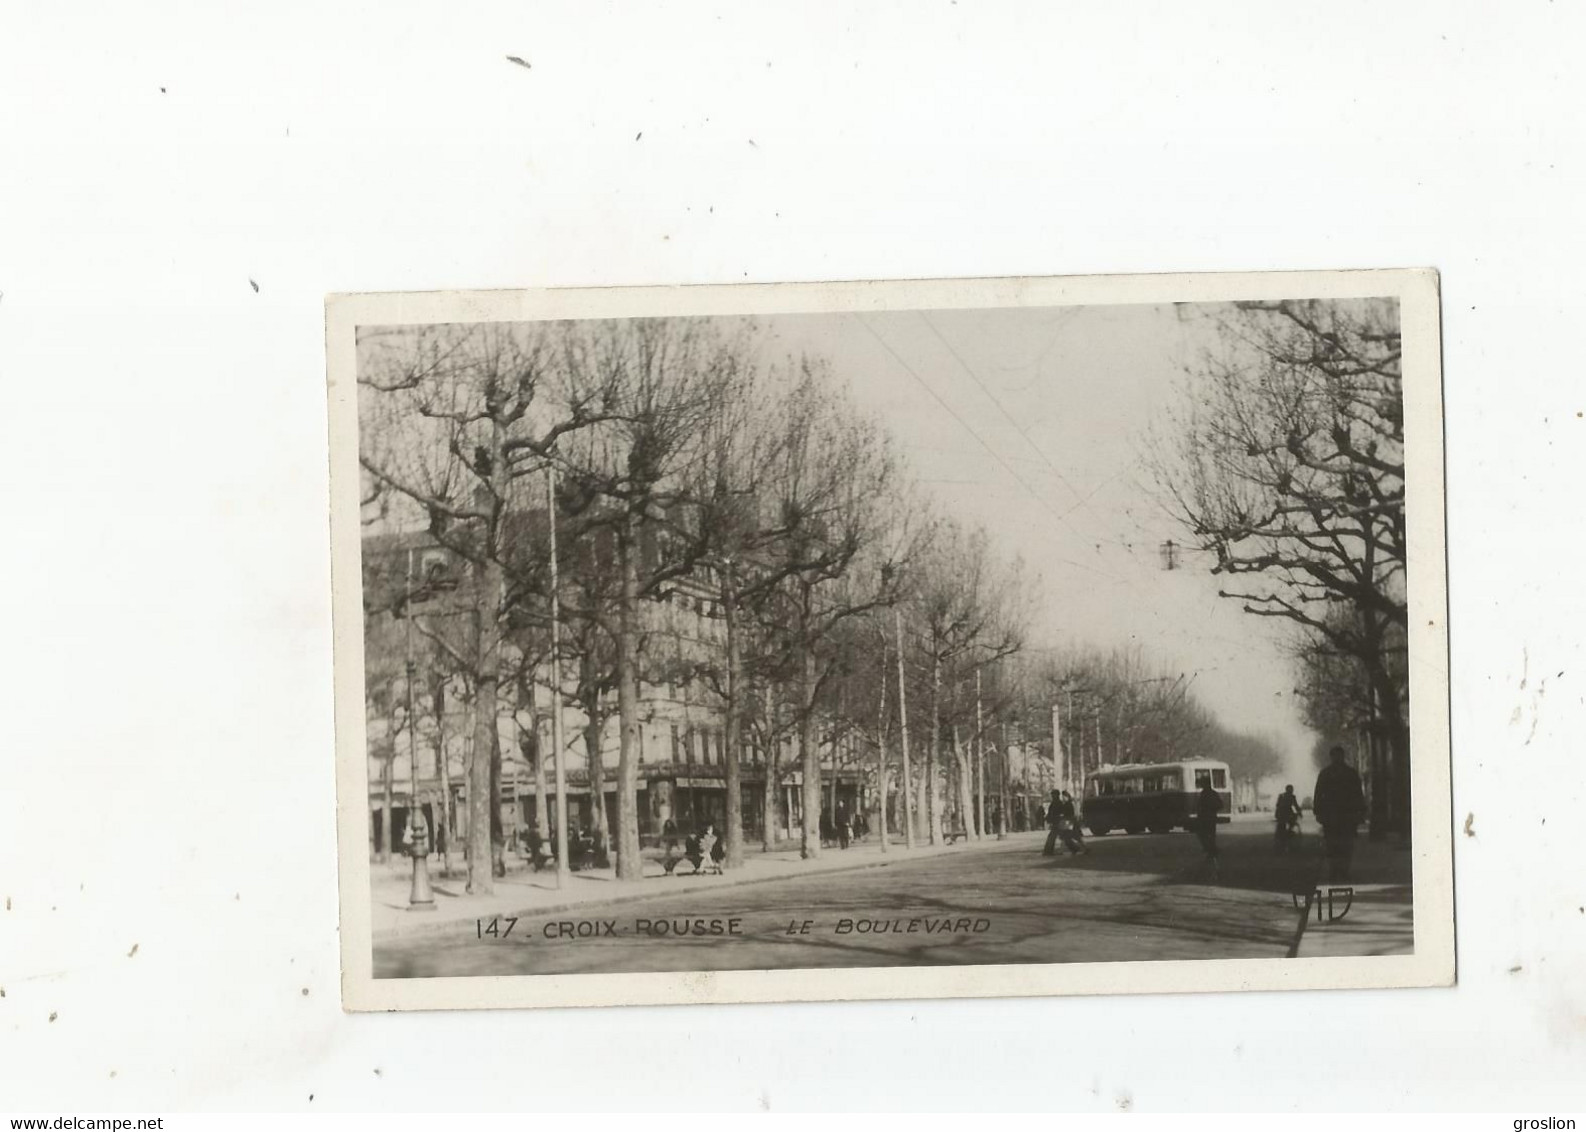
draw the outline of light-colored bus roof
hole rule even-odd
[[[1088,772],[1088,776],[1115,775],[1123,775],[1181,767],[1218,767],[1227,768],[1228,764],[1220,760],[1210,759],[1188,759],[1154,763],[1124,764],[1105,764]]]

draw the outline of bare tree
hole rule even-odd
[[[860,418],[820,366],[806,362],[776,421],[778,435],[763,496],[770,511],[760,556],[763,566],[755,604],[772,657],[767,666],[790,676],[802,776],[801,856],[812,857],[820,853],[821,774],[816,715],[822,687],[836,669],[838,633],[846,620],[895,602],[899,575],[894,548],[885,545],[886,519],[898,472],[886,436],[873,422]]]
[[[931,843],[942,841],[944,808],[939,788],[940,755],[945,742],[954,734],[954,724],[973,726],[973,701],[951,695],[965,676],[972,682],[974,669],[1012,655],[1021,648],[1025,589],[1018,565],[1004,569],[995,559],[984,531],[967,533],[955,524],[944,522],[936,532],[915,582],[910,611],[923,670],[928,674],[928,739],[924,772],[926,813]],[[973,832],[969,769],[955,738],[949,748],[953,753],[952,770],[966,831]]]
[[[565,435],[607,419],[601,390],[556,379],[563,352],[556,347],[565,330],[543,324],[482,324],[373,329],[359,332],[360,460],[365,473],[407,504],[397,522],[423,522],[434,541],[466,564],[466,576],[458,581],[471,606],[472,649],[453,658],[468,669],[473,687],[474,737],[470,769],[469,893],[493,892],[493,868],[483,864],[497,857],[499,829],[500,761],[497,690],[501,677],[503,629],[507,610],[517,601],[528,554],[515,536],[523,529],[509,518],[529,509],[529,483]]]
[[[602,405],[606,421],[569,439],[560,452],[569,484],[603,503],[596,515],[613,534],[618,583],[615,598],[616,681],[620,729],[617,802],[617,871],[623,880],[641,876],[637,797],[640,727],[641,642],[645,631],[640,599],[659,593],[669,582],[692,572],[698,564],[703,542],[696,503],[689,490],[708,424],[720,404],[719,385],[738,364],[740,343],[706,320],[673,319],[602,322],[581,326],[569,335],[567,352],[570,392],[575,403]]]
[[[1161,500],[1214,562],[1213,571],[1237,580],[1220,592],[1254,615],[1287,619],[1329,647],[1358,660],[1374,700],[1377,723],[1391,754],[1382,820],[1392,828],[1407,828],[1409,806],[1407,684],[1392,657],[1408,625],[1401,344],[1396,301],[1381,299],[1241,304],[1223,323],[1224,348],[1193,375],[1167,435],[1150,461]],[[1348,617],[1333,616],[1339,605],[1351,611]]]

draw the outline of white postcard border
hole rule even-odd
[[[1455,974],[1441,352],[1438,277],[1432,269],[1404,269],[599,288],[332,295],[326,303],[341,956],[344,1009],[359,1011],[801,1001],[1450,986]],[[1230,959],[877,968],[489,976],[406,979],[374,979],[366,829],[368,791],[364,705],[355,334],[358,325],[691,315],[771,314],[1394,296],[1399,300],[1403,336],[1411,699],[1414,954],[1403,956],[1290,959]]]

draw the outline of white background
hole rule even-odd
[[[0,642],[0,1109],[655,1107],[1494,1108],[1520,1115],[1586,1108],[1586,842],[1582,833],[1579,481],[1586,406],[1580,359],[1582,9],[1568,3],[998,5],[940,2],[850,5],[269,5],[7,6],[0,21]],[[1456,851],[1460,985],[1454,990],[347,1017],[338,1007],[322,302],[327,291],[1420,265],[1443,271],[1454,740]]]

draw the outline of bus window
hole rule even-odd
[[[1212,770],[1212,783],[1215,789],[1225,789],[1227,784],[1225,770],[1219,768]]]
[[[1212,773],[1210,769],[1198,769],[1194,771],[1195,781],[1195,789],[1199,790],[1211,784],[1212,780]]]

